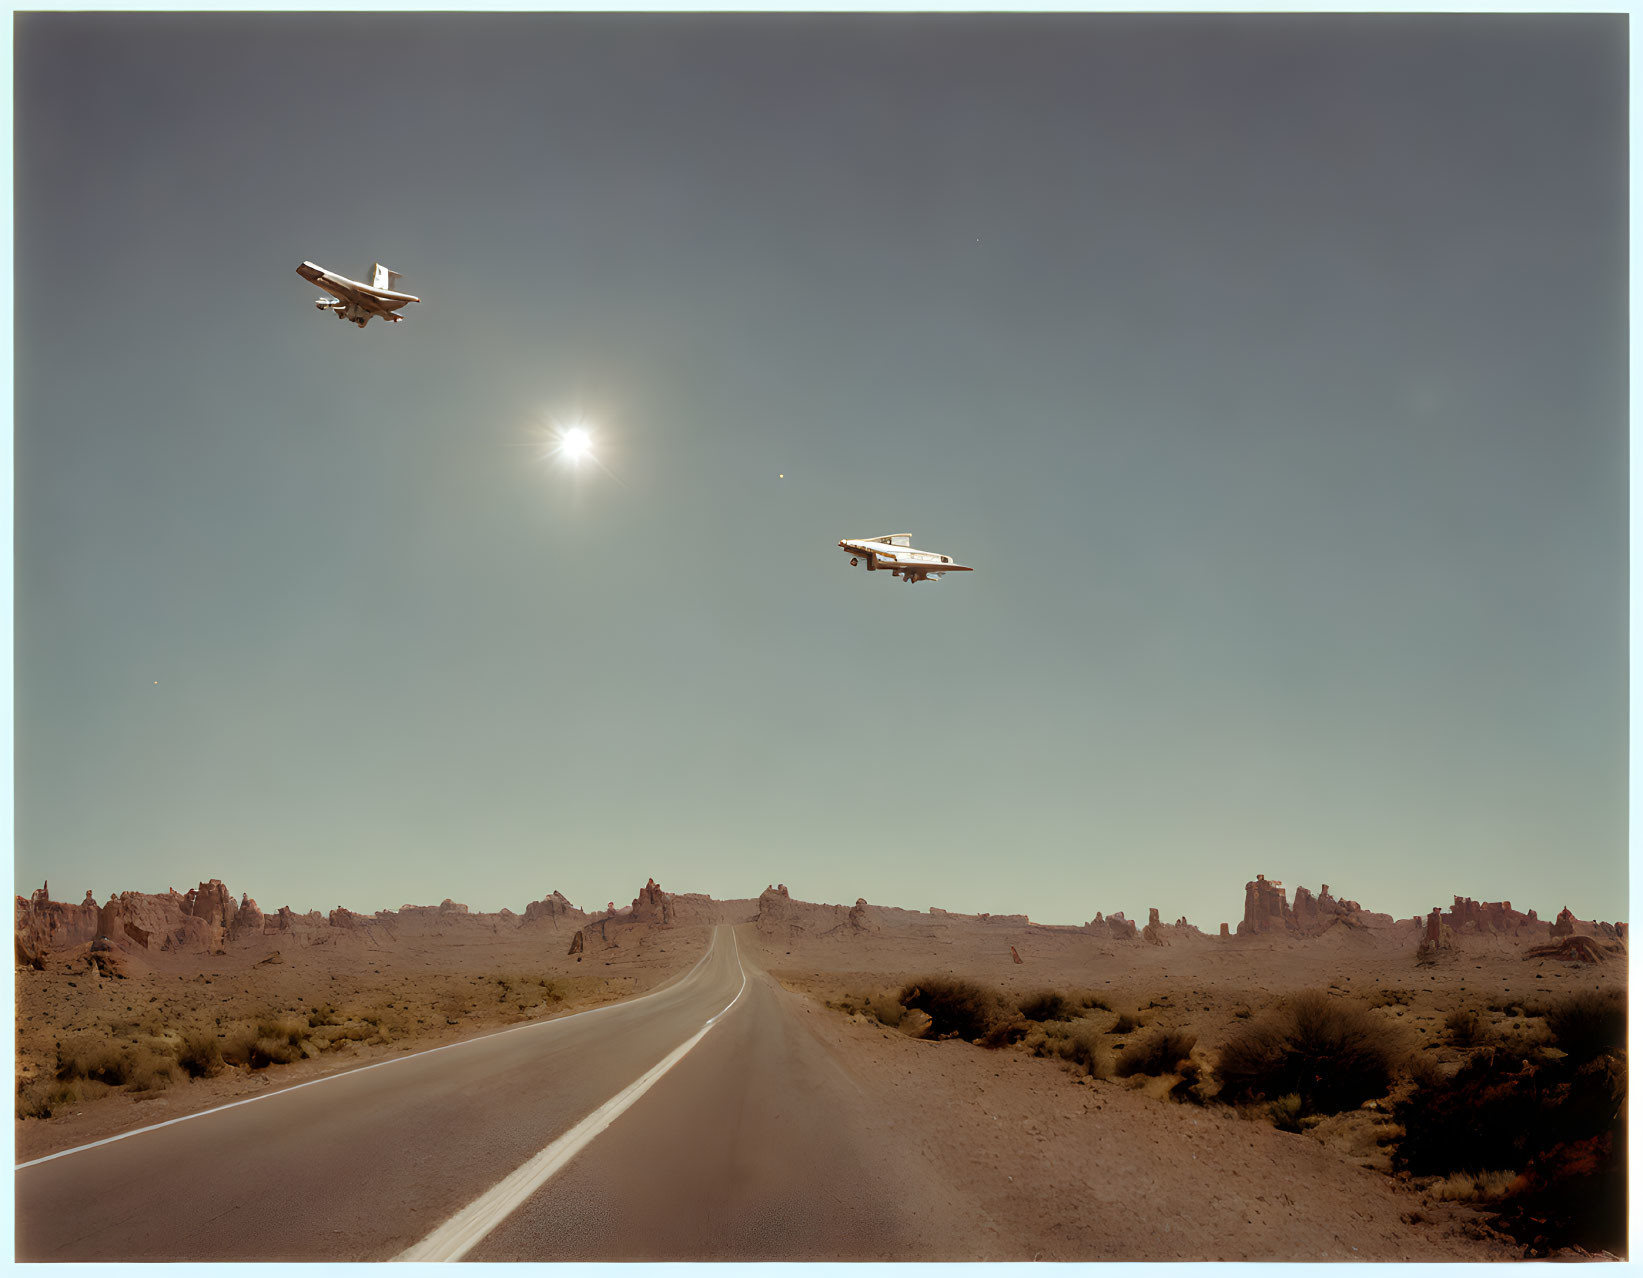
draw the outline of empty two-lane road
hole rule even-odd
[[[627,1002],[388,1061],[19,1166],[15,1173],[18,1260],[365,1260],[428,1255],[477,1259],[930,1256],[931,1234],[941,1239],[935,1255],[965,1255],[924,1177],[879,1140],[850,1081],[789,1010],[785,997],[742,956],[731,929],[720,927],[700,964],[671,986]]]

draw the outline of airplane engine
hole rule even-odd
[[[328,299],[317,299],[314,304],[317,310],[336,310],[340,309],[337,303]]]

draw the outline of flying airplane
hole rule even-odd
[[[336,300],[318,298],[314,304],[318,310],[329,310],[339,318],[350,320],[362,329],[373,316],[397,324],[403,317],[393,312],[408,303],[420,302],[421,298],[392,290],[399,276],[379,263],[374,264],[372,281],[369,285],[347,278],[306,261],[296,268],[296,273],[333,295]]]
[[[838,542],[839,548],[851,555],[850,564],[855,567],[864,558],[869,571],[886,570],[910,584],[927,579],[940,579],[946,572],[973,571],[969,567],[955,563],[949,556],[918,550],[910,547],[910,534],[891,534],[861,539],[845,539]]]

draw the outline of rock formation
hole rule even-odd
[[[1238,935],[1251,935],[1276,930],[1287,930],[1291,913],[1280,881],[1268,881],[1264,875],[1257,875],[1255,880],[1247,883],[1244,916],[1237,929]]]
[[[567,955],[573,955],[582,953],[584,949],[585,944],[583,931],[579,929],[574,933]]]
[[[231,894],[221,880],[212,879],[189,891],[184,898],[184,914],[200,919],[209,926],[226,930],[231,928],[237,916],[238,910]]]
[[[632,921],[637,922],[666,925],[673,921],[670,899],[653,879],[647,879],[647,883],[632,903],[630,917]]]
[[[1366,912],[1356,901],[1338,900],[1330,895],[1328,884],[1324,884],[1316,897],[1305,887],[1297,887],[1293,909],[1289,904],[1281,882],[1258,874],[1255,880],[1246,884],[1244,917],[1237,927],[1238,936],[1257,935],[1275,932],[1304,937],[1318,936],[1334,927],[1389,927],[1395,923],[1391,916]]]
[[[1452,908],[1443,920],[1455,934],[1478,933],[1501,933],[1516,934],[1521,930],[1539,927],[1532,911],[1527,915],[1513,910],[1510,901],[1494,902],[1478,902],[1468,897],[1454,896]]]
[[[575,907],[559,891],[555,890],[541,900],[529,902],[524,909],[523,924],[531,924],[540,921],[554,922],[573,914],[581,917],[583,912]]]
[[[1024,961],[1020,956],[1015,946],[1010,947],[1011,956],[1015,964],[1022,964]]]
[[[257,903],[247,894],[243,894],[233,925],[229,929],[229,939],[238,939],[245,936],[262,935],[266,926],[266,918]]]

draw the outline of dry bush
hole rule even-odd
[[[250,1064],[252,1053],[258,1038],[255,1028],[241,1023],[236,1027],[220,1035],[220,1055],[225,1064],[238,1066]]]
[[[300,1047],[283,1037],[259,1036],[252,1045],[248,1054],[248,1064],[253,1069],[260,1069],[272,1064],[290,1064],[302,1058],[303,1054]]]
[[[122,1086],[131,1081],[134,1064],[133,1053],[128,1046],[101,1039],[79,1038],[58,1044],[56,1076],[62,1080],[84,1079],[113,1086]]]
[[[1062,993],[1048,988],[1027,995],[1019,1001],[1018,1006],[1021,1015],[1030,1021],[1038,1022],[1071,1020],[1078,1014],[1078,1007]]]
[[[1447,1015],[1444,1024],[1451,1043],[1456,1046],[1465,1048],[1482,1046],[1493,1040],[1494,1034],[1488,1023],[1472,1009],[1456,1009]]]
[[[208,1077],[220,1071],[223,1065],[222,1050],[215,1036],[208,1033],[198,1033],[186,1036],[178,1046],[177,1060],[180,1067],[192,1078]]]
[[[1627,1010],[1625,995],[1617,990],[1594,990],[1566,996],[1544,1006],[1537,1011],[1544,1019],[1554,1045],[1579,1064],[1602,1056],[1619,1054],[1626,1046]]]
[[[1418,1077],[1416,1089],[1393,1107],[1393,1118],[1406,1131],[1394,1163],[1416,1175],[1445,1175],[1457,1171],[1521,1170],[1540,1152],[1567,1141],[1586,1138],[1609,1127],[1624,1095],[1624,1076],[1596,1069],[1581,1071],[1570,1061],[1525,1058],[1503,1050],[1488,1048],[1474,1052],[1455,1074]]]
[[[301,1020],[287,1017],[285,1018],[265,1018],[257,1020],[256,1029],[258,1037],[282,1042],[292,1046],[299,1045],[308,1035],[309,1026]]]
[[[130,1052],[131,1063],[127,1072],[126,1089],[130,1091],[148,1091],[168,1086],[174,1080],[177,1064],[175,1056],[169,1050],[157,1050],[151,1045],[141,1045]]]
[[[1304,1111],[1303,1099],[1297,1093],[1290,1093],[1272,1100],[1268,1107],[1268,1112],[1274,1126],[1281,1130],[1291,1132],[1301,1132],[1300,1120]]]
[[[1077,998],[1078,1006],[1084,1009],[1094,1009],[1106,1011],[1111,1011],[1110,1005],[1104,997],[1093,992],[1081,992]]]
[[[15,1107],[15,1115],[16,1119],[39,1118],[50,1118],[52,1113],[52,1106],[46,1098],[46,1090],[44,1086],[36,1085],[19,1091]]]
[[[1115,1068],[1117,1077],[1128,1077],[1138,1074],[1153,1076],[1175,1073],[1181,1062],[1188,1060],[1196,1041],[1196,1036],[1182,1031],[1172,1030],[1157,1030],[1129,1045],[1118,1058]]]
[[[15,1115],[20,1119],[32,1117],[49,1118],[56,1108],[75,1103],[79,1100],[79,1090],[74,1083],[47,1080],[30,1085],[19,1092]]]
[[[1516,1173],[1508,1171],[1488,1171],[1476,1173],[1462,1172],[1453,1173],[1426,1191],[1441,1201],[1490,1203],[1501,1199],[1517,1178]]]
[[[1296,996],[1285,1007],[1251,1025],[1222,1048],[1214,1069],[1221,1082],[1221,1098],[1230,1102],[1273,1099],[1291,1094],[1300,1095],[1307,1113],[1335,1113],[1386,1093],[1393,1073],[1393,1055],[1386,1041],[1386,1025],[1361,1005],[1313,991]]]
[[[927,1037],[936,1038],[958,1037],[970,1041],[990,1039],[989,1046],[999,1046],[1005,1041],[1016,1041],[1025,1035],[1025,1027],[1012,1039],[1008,1037],[1013,1028],[1002,1000],[997,994],[973,982],[959,978],[931,976],[903,987],[898,1000],[905,1008],[922,1010],[933,1020]]]
[[[1625,1125],[1621,1113],[1627,1092],[1624,1056],[1602,1056],[1581,1063],[1576,1057],[1520,1053],[1492,1048],[1476,1051],[1455,1075],[1424,1083],[1393,1108],[1393,1118],[1406,1132],[1394,1155],[1394,1166],[1417,1175],[1496,1172],[1522,1173],[1502,1194],[1502,1215],[1492,1222],[1538,1251],[1577,1244],[1591,1251],[1605,1249],[1621,1254],[1627,1246]]]
[[[1101,1036],[1090,1030],[1080,1028],[1056,1040],[1055,1053],[1075,1067],[1083,1069],[1089,1076],[1101,1079],[1109,1078],[1112,1073],[1112,1062]]]
[[[1107,1033],[1121,1035],[1128,1034],[1141,1027],[1142,1022],[1127,1013],[1121,1013],[1115,1023]]]
[[[1383,989],[1368,996],[1366,1002],[1367,1006],[1371,1009],[1378,1009],[1389,1006],[1407,1006],[1412,1003],[1414,996],[1410,991],[1399,989]]]

